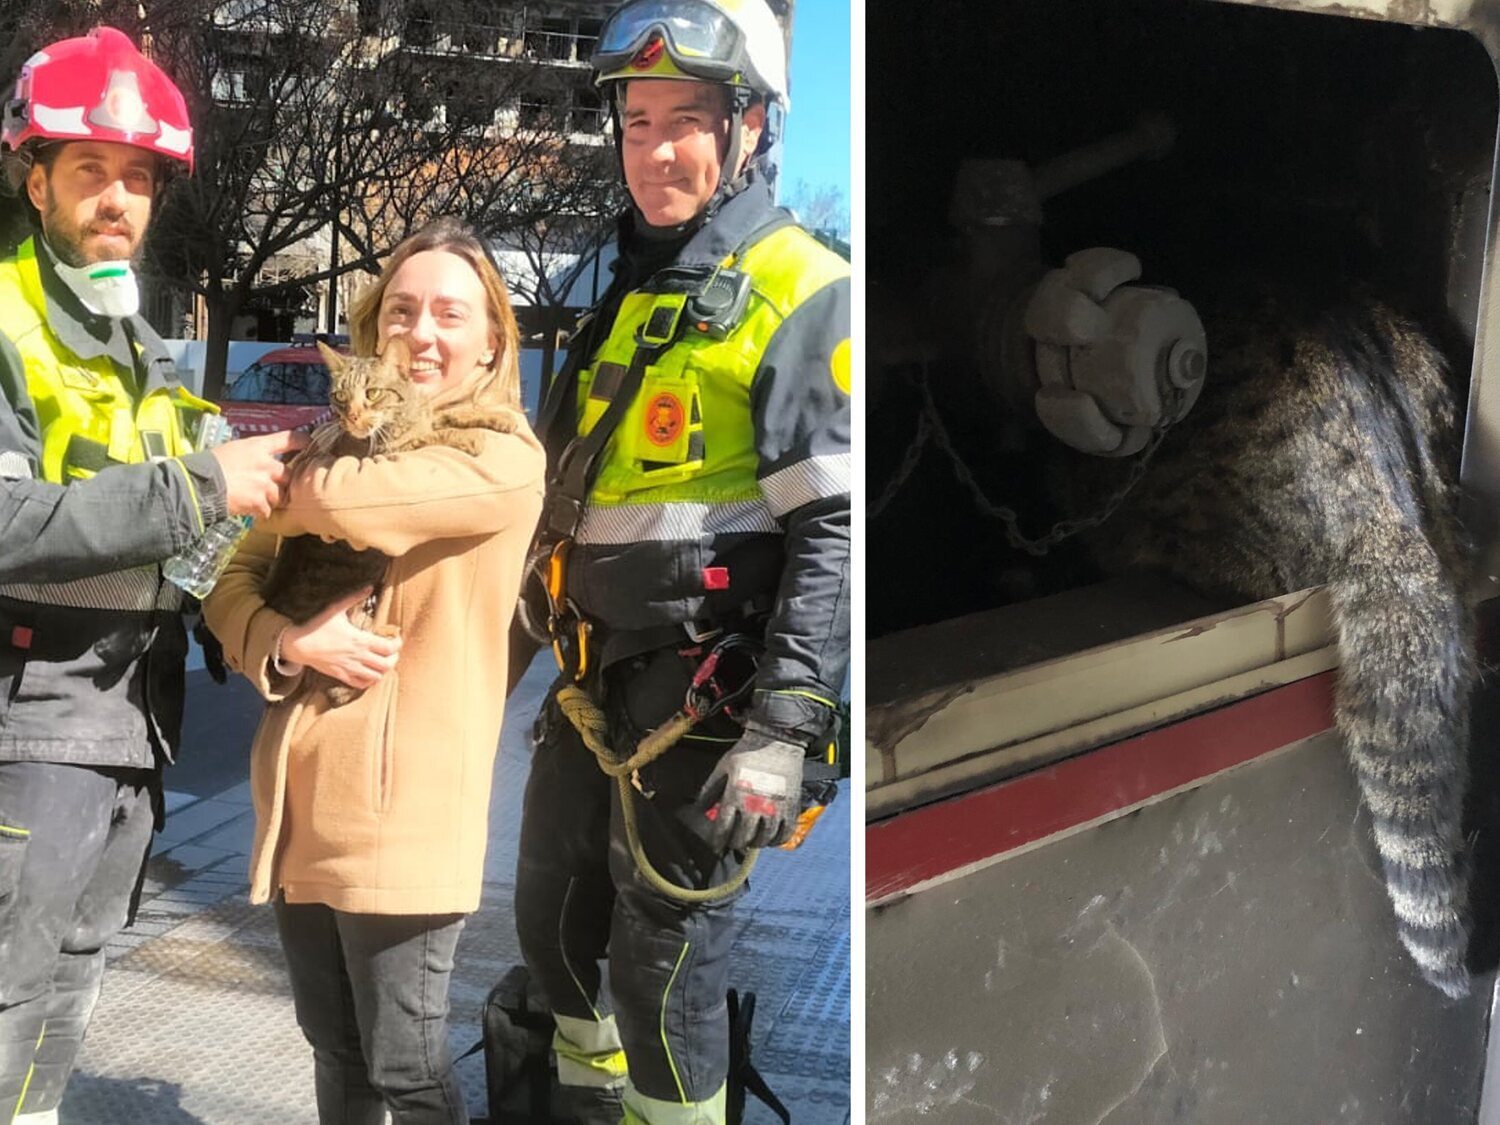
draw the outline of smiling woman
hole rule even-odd
[[[390,336],[406,335],[412,357],[411,378],[418,384],[434,384],[434,393],[445,393],[476,373],[475,399],[485,404],[519,408],[519,332],[507,289],[482,242],[461,222],[446,218],[431,224],[396,247],[379,279],[356,299],[351,318],[352,343],[357,354],[376,355]]]
[[[346,455],[343,445],[299,460],[285,506],[253,529],[203,609],[231,664],[251,678],[270,704],[253,745],[251,770],[258,820],[252,865],[252,900],[274,899],[300,1024],[314,1049],[320,1120],[377,1120],[386,1106],[398,1120],[461,1123],[467,1119],[446,1048],[447,991],[459,932],[480,898],[491,777],[503,712],[509,625],[541,496],[543,453],[517,410],[507,433],[472,427],[470,444],[410,444],[373,456]],[[443,219],[399,245],[376,283],[354,306],[351,328],[356,354],[368,358],[402,339],[411,351],[413,381],[426,386],[435,409],[505,414],[519,399],[517,328],[502,282],[472,229]],[[375,559],[378,582],[293,624],[267,578],[279,554],[295,575],[296,545],[338,539]],[[369,631],[349,619],[367,597],[373,613]]]
[[[458,384],[474,368],[492,364],[497,344],[494,329],[484,314],[485,290],[477,274],[462,259],[442,250],[428,250],[413,255],[398,268],[382,299],[379,312],[379,327],[382,338],[404,337],[410,348],[410,381],[432,391],[444,391]]]

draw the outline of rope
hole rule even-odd
[[[616,780],[627,839],[633,860],[645,881],[656,891],[673,900],[692,904],[718,901],[738,891],[748,878],[758,858],[759,849],[749,849],[739,869],[725,882],[702,889],[683,887],[670,881],[652,865],[640,841],[631,782],[634,773],[659,758],[692,729],[697,721],[681,711],[642,739],[635,753],[623,761],[616,758],[607,741],[608,725],[604,712],[584,690],[574,685],[566,685],[558,690],[556,697],[559,707],[595,758],[602,772]]]

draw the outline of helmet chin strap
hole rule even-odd
[[[721,166],[719,184],[714,197],[721,198],[733,193],[731,189],[736,182],[742,179],[744,171],[748,169],[748,160],[745,169],[740,169],[744,115],[750,103],[750,92],[742,87],[731,87],[730,92],[730,116],[729,139],[725,158]]]

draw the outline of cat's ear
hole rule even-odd
[[[336,373],[342,370],[347,362],[347,357],[336,351],[321,341],[317,341],[317,347],[331,373]]]
[[[401,335],[393,335],[386,340],[381,354],[382,364],[387,370],[397,372],[406,372],[410,366],[410,347],[405,337]]]

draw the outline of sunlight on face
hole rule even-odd
[[[456,386],[477,367],[486,364],[486,352],[492,357],[497,345],[490,328],[485,289],[479,277],[465,260],[445,250],[428,250],[413,255],[400,266],[385,289],[379,312],[379,338],[383,342],[396,335],[405,336],[411,351],[411,379],[432,394]]]
[[[159,174],[158,157],[137,147],[113,142],[79,141],[63,143],[49,164],[38,163],[29,170],[26,181],[27,196],[40,215],[49,245],[62,261],[76,267],[103,261],[132,259],[140,248],[150,217]]]
[[[671,226],[689,221],[708,203],[717,188],[730,121],[721,91],[708,83],[663,79],[636,79],[627,83],[622,110],[622,162],[629,192],[648,223],[654,226]]]

